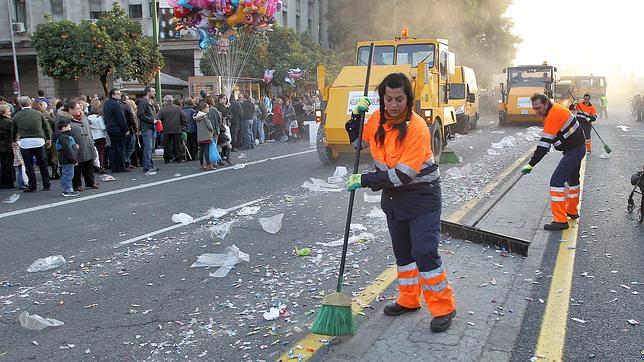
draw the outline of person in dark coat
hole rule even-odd
[[[0,189],[5,189],[14,188],[13,150],[12,148],[11,129],[12,125],[11,110],[8,105],[0,105]]]
[[[241,134],[241,130],[240,126],[242,121],[243,113],[242,107],[240,102],[231,97],[229,110],[231,115],[230,122],[230,129],[232,138],[231,143],[233,147],[233,152],[237,149],[241,148],[241,141],[242,143]]]
[[[196,160],[198,155],[197,154],[198,150],[197,131],[197,125],[194,117],[196,113],[195,104],[193,98],[187,98],[184,103],[182,110],[186,116],[187,122],[186,130],[187,136],[187,140],[186,144],[192,160]]]
[[[156,92],[154,87],[150,86],[146,86],[144,90],[146,94],[137,102],[137,115],[142,136],[143,144],[143,150],[142,161],[144,174],[150,176],[156,175],[158,170],[154,165],[152,155],[155,145],[154,141],[156,136],[155,125],[158,121],[158,118],[156,108],[153,103],[154,101]]]
[[[126,118],[120,103],[121,93],[117,88],[112,88],[109,92],[109,98],[103,106],[103,116],[110,141],[110,152],[109,154],[112,173],[130,171],[125,166],[124,156],[125,152],[125,146],[126,136],[129,130]]]
[[[137,136],[138,130],[138,124],[136,115],[134,110],[132,107],[132,103],[128,102],[129,98],[128,98],[127,94],[121,93],[120,105],[125,116],[128,127],[128,132],[126,132],[126,136],[123,159],[124,158],[124,166],[126,170],[132,168],[131,157],[136,147]]]
[[[185,162],[182,148],[181,133],[183,129],[187,126],[187,117],[182,111],[180,106],[174,103],[174,97],[170,95],[164,96],[164,104],[159,113],[159,119],[163,122],[164,134],[164,160],[167,165],[173,158],[179,163]]]
[[[77,157],[78,162],[74,169],[73,186],[75,191],[83,191],[81,180],[81,175],[84,180],[85,186],[94,189],[99,189],[99,184],[95,181],[93,173],[93,165],[94,161],[98,156],[97,152],[94,146],[90,131],[89,123],[87,117],[84,115],[82,106],[77,100],[70,100],[65,105],[62,110],[58,112],[58,118],[57,123],[63,118],[69,119],[72,127],[72,134],[78,146]]]

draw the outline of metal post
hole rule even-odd
[[[9,23],[11,38],[12,50],[14,69],[15,79],[17,86],[17,96],[20,97],[21,95],[21,89],[18,71],[18,67],[16,53],[14,36],[13,25],[13,21],[11,13],[12,11],[11,0],[7,0],[7,11],[9,18]]]
[[[153,36],[154,42],[160,50],[159,43],[159,31],[158,26],[159,28],[158,13],[158,0],[152,0],[153,12]],[[155,80],[156,100],[159,105],[161,104],[162,95],[161,94],[161,87],[160,72],[160,68],[155,75]]]

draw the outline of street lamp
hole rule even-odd
[[[20,97],[21,95],[21,90],[18,69],[16,53],[15,44],[13,25],[13,21],[11,13],[12,13],[11,0],[7,0],[7,11],[9,19],[9,24],[11,37],[12,49],[14,68],[15,79],[16,85],[16,90],[13,92],[17,92],[17,96]]]

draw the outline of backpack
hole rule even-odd
[[[60,151],[63,149],[63,145],[60,143],[60,139],[63,137],[68,137],[69,139],[69,144],[73,151],[76,144],[76,142],[74,138],[74,137],[71,136],[66,134],[62,134],[57,138],[55,146],[56,147],[56,151]]]

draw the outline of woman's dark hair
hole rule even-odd
[[[80,104],[79,101],[73,99],[68,101],[67,101],[64,106],[63,109],[65,112],[68,112],[76,107],[76,105]]]
[[[414,99],[412,86],[407,76],[402,73],[393,73],[385,77],[378,87],[380,114],[380,119],[379,126],[376,132],[375,137],[376,143],[380,146],[384,145],[385,131],[383,126],[386,122],[385,115],[385,103],[384,99],[386,88],[397,89],[402,88],[407,98],[406,121],[410,120]],[[401,122],[403,123],[393,125],[393,128],[398,129],[399,133],[397,140],[398,142],[402,142],[406,136],[407,132],[407,122]]]
[[[197,109],[200,111],[204,110],[207,106],[208,108],[208,103],[204,102],[205,101],[200,101],[198,104]]]
[[[61,100],[60,100],[56,103],[55,107],[55,111],[56,111],[62,107],[64,106],[64,102]]]

